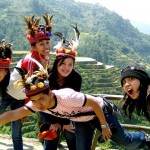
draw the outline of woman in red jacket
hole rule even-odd
[[[47,15],[49,14],[44,14],[43,17],[46,23],[45,25],[38,25],[41,18],[35,19],[34,21],[34,16],[30,17],[24,17],[25,21],[27,24],[27,29],[25,33],[27,34],[27,39],[29,42],[31,46],[31,52],[24,57],[19,63],[21,68],[27,73],[29,73],[29,75],[33,75],[31,74],[40,67],[38,66],[37,62],[39,62],[46,70],[47,68],[49,63],[50,45],[50,38],[52,34],[52,21],[51,23],[52,16]]]
[[[21,68],[24,72],[24,74],[28,73],[31,76],[35,70],[38,70],[40,65],[41,65],[42,68],[46,68],[44,69],[46,70],[49,64],[50,45],[50,38],[52,34],[52,21],[51,21],[53,16],[49,16],[48,14],[43,14],[43,19],[44,19],[46,24],[44,25],[39,25],[40,19],[42,18],[34,19],[34,15],[31,17],[26,17],[25,15],[24,19],[27,25],[27,28],[25,34],[27,35],[26,37],[29,42],[29,43],[31,46],[31,50],[29,54],[28,54],[22,59],[18,62],[16,67]],[[25,103],[26,103],[30,100],[27,98]]]

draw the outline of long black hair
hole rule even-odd
[[[58,75],[57,66],[59,62],[60,62],[59,66],[61,66],[67,57],[60,56],[56,58],[54,62],[53,66],[51,70],[49,70],[49,78],[50,88],[53,89],[59,89],[59,87],[57,83]]]
[[[143,114],[148,121],[150,122],[150,116],[148,112],[147,101],[147,95],[148,85],[150,84],[150,80],[149,76],[144,68],[140,66],[137,64],[133,65],[128,66],[122,70],[121,75],[121,83],[123,86],[123,79],[127,77],[134,77],[140,80],[140,85],[138,91],[139,89],[139,95],[137,99],[133,99],[125,93],[124,96],[123,100],[124,102],[123,106],[123,110],[127,116],[131,119],[133,112],[136,111],[137,115],[139,115]]]
[[[146,85],[142,85],[141,83],[139,90],[139,95],[138,99],[134,100],[136,99],[133,99],[130,97],[125,93],[124,96],[123,101],[125,101],[123,105],[123,111],[125,112],[125,116],[126,114],[129,118],[130,120],[132,117],[132,115],[135,110],[138,116],[142,114],[144,115],[146,119],[150,122],[150,117],[148,113],[147,104],[146,105],[147,90],[148,86]]]
[[[49,72],[49,78],[50,88],[51,90],[55,89],[66,88],[68,88],[66,87],[74,89],[76,91],[80,91],[82,82],[82,78],[80,74],[74,69],[72,71],[68,76],[64,78],[64,83],[62,87],[59,86],[57,82],[58,76],[57,66],[60,61],[60,66],[61,66],[66,58],[67,58],[69,57],[60,56],[56,58],[54,62],[53,66],[51,70],[49,68],[48,74]]]

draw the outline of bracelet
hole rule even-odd
[[[109,125],[107,124],[105,125],[101,125],[101,128],[109,128]]]

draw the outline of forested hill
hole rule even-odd
[[[29,46],[24,34],[25,29],[26,25],[23,18],[25,16],[32,16],[34,13],[35,17],[41,17],[45,13],[53,14],[53,22],[54,26],[53,31],[59,31],[63,32],[67,36],[72,36],[73,31],[70,25],[76,23],[77,23],[81,33],[81,37],[79,51],[79,56],[86,56],[91,57],[106,64],[113,65],[121,67],[131,62],[139,62],[147,66],[150,61],[150,36],[144,34],[132,26],[129,20],[125,20],[120,16],[114,12],[110,11],[106,8],[102,7],[98,4],[88,4],[84,3],[76,2],[72,0],[36,0],[4,0],[0,2],[0,15],[1,13],[0,22],[0,39],[4,38],[9,42],[14,43],[14,50],[29,50]],[[55,38],[52,38],[52,47],[54,44]]]

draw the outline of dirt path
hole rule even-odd
[[[24,150],[43,150],[43,146],[41,144],[38,140],[34,139],[23,138],[24,148]],[[13,146],[11,137],[8,135],[0,135],[0,150],[13,150]]]
[[[43,150],[43,146],[42,145],[37,139],[27,138],[23,138],[24,147],[22,148],[25,150]],[[0,150],[13,150],[13,146],[11,136],[7,135],[1,135],[0,133]],[[61,142],[61,146],[57,149],[60,150],[68,150],[67,147],[66,143],[65,142]],[[101,150],[98,148],[96,148],[96,150]]]
[[[23,138],[24,148],[23,146],[24,150],[43,150],[43,146],[42,145],[37,139],[27,138]],[[0,135],[0,150],[13,150],[13,146],[11,136],[7,135]],[[61,142],[62,147],[61,145],[58,150],[67,150],[66,146],[67,147],[65,142]]]

